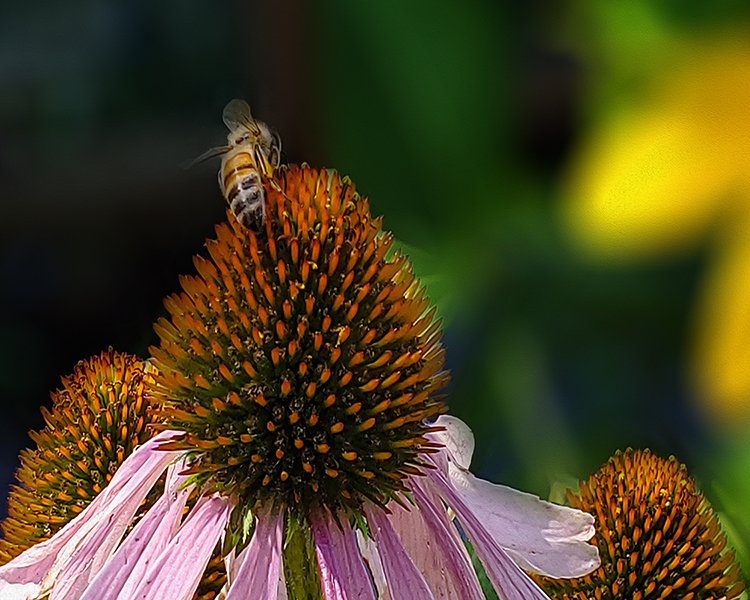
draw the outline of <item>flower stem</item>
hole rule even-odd
[[[288,600],[322,600],[322,593],[311,531],[306,520],[293,512],[289,512],[287,518],[283,554],[283,564]]]

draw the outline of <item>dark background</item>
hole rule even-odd
[[[613,265],[585,259],[571,246],[557,216],[567,164],[596,115],[607,109],[606,85],[635,69],[623,47],[612,48],[600,33],[602,22],[637,39],[640,24],[606,12],[598,2],[344,2],[125,2],[112,0],[27,3],[11,0],[0,6],[0,404],[0,497],[11,481],[19,449],[29,444],[27,430],[42,427],[39,408],[78,361],[109,347],[146,356],[164,296],[176,290],[178,274],[192,271],[191,260],[225,215],[212,161],[184,171],[180,165],[226,139],[220,112],[230,98],[246,98],[256,114],[282,134],[285,161],[331,166],[352,177],[409,252],[445,319],[449,362],[453,372],[452,412],[465,419],[477,433],[476,472],[547,497],[561,485],[592,472],[618,448],[647,446],[662,454],[676,453],[706,485],[727,474],[727,435],[709,423],[685,381],[692,301],[709,262],[702,246],[664,260]],[[696,3],[658,2],[658,23],[690,38],[699,23],[717,28],[747,17],[739,3],[719,2],[713,10]],[[644,29],[644,43],[653,40],[654,30]]]

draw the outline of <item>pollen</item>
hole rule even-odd
[[[662,459],[648,451],[628,450],[616,454],[586,481],[581,482],[579,493],[569,492],[569,504],[590,513],[596,517],[596,533],[592,541],[599,548],[601,567],[589,575],[575,579],[536,578],[552,600],[586,600],[590,599],[641,600],[676,598],[687,600],[731,600],[739,598],[744,589],[739,566],[732,550],[727,549],[727,539],[713,510],[688,474],[686,468],[673,457]]]
[[[249,508],[269,502],[304,512],[321,505],[334,512],[339,510],[359,512],[365,499],[383,505],[406,490],[404,479],[426,468],[419,455],[431,448],[428,420],[445,411],[441,393],[448,381],[439,329],[427,298],[406,257],[392,249],[393,236],[381,229],[381,219],[370,216],[368,201],[358,194],[352,182],[333,171],[288,165],[278,169],[266,184],[266,216],[262,231],[252,231],[238,224],[232,214],[216,230],[216,239],[207,242],[208,256],[195,258],[196,273],[180,280],[184,290],[165,301],[169,315],[155,325],[161,343],[150,350],[158,373],[151,391],[161,420],[186,432],[184,439],[170,446],[195,453],[191,477],[203,489],[235,496]]]

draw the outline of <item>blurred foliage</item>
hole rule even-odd
[[[736,549],[738,558],[745,574],[750,572],[750,516],[747,509],[747,502],[750,497],[750,478],[748,478],[748,466],[750,462],[750,442],[746,439],[738,442],[730,448],[724,448],[721,456],[717,457],[715,465],[717,471],[710,485],[705,491],[707,496],[715,498],[715,503],[720,509],[719,516],[730,542]]]
[[[560,172],[580,118],[587,56],[565,41],[582,37],[601,15],[601,5],[577,6],[559,14],[504,4],[474,3],[472,11],[445,3],[429,11],[419,1],[397,11],[388,3],[362,7],[333,2],[324,22],[332,27],[324,34],[328,81],[321,99],[333,163],[355,178],[407,246],[431,291],[448,323],[449,354],[454,374],[453,410],[473,424],[480,441],[476,464],[491,475],[509,477],[542,494],[556,478],[593,469],[617,446],[647,444],[686,455],[700,447],[703,428],[686,402],[678,379],[686,306],[683,300],[694,288],[698,257],[668,266],[638,266],[614,273],[605,265],[588,264],[572,252],[556,218]],[[620,18],[623,35],[630,32],[635,15]],[[564,27],[555,30],[557,16]]]
[[[716,360],[740,378],[750,373],[748,313],[746,220],[747,52],[748,3],[662,0],[537,2],[349,2],[159,3],[80,0],[46,11],[13,1],[0,8],[0,191],[9,215],[0,226],[0,272],[10,285],[0,307],[0,395],[13,418],[3,437],[8,471],[46,393],[75,361],[108,346],[142,354],[155,339],[150,329],[162,302],[223,213],[212,165],[184,172],[177,165],[223,140],[220,109],[231,97],[246,97],[258,116],[279,128],[288,161],[324,164],[351,176],[398,237],[445,319],[449,365],[453,372],[451,410],[470,424],[478,437],[474,468],[480,475],[543,495],[593,471],[619,447],[647,447],[685,462],[724,517],[739,548],[750,547],[750,525],[743,510],[750,500],[746,430],[709,416],[710,385],[722,376]],[[732,389],[737,405],[747,400],[747,388]],[[619,185],[618,202],[606,190]]]
[[[330,68],[322,100],[333,164],[351,172],[410,252],[447,321],[449,354],[454,375],[453,411],[470,421],[479,439],[475,466],[485,473],[545,494],[551,484],[590,472],[616,448],[649,446],[661,454],[674,453],[697,471],[710,496],[723,479],[711,469],[725,460],[721,439],[734,434],[711,420],[697,400],[711,398],[711,386],[729,388],[735,404],[749,397],[750,386],[725,384],[721,378],[742,382],[750,371],[747,274],[745,218],[727,209],[746,188],[748,67],[744,42],[750,11],[744,3],[651,2],[603,3],[580,1],[553,9],[549,4],[525,9],[507,4],[472,3],[473,11],[440,3],[433,11],[418,2],[395,11],[389,3],[361,6],[331,2],[325,59]],[[707,246],[720,214],[733,225],[722,248]],[[731,525],[741,504],[727,503],[725,519],[744,545],[749,539],[741,524]],[[658,261],[621,260],[631,249]],[[592,245],[603,260],[590,261]],[[570,244],[572,237],[594,242]],[[744,500],[748,490],[733,490]],[[707,278],[715,290],[704,292]]]
[[[582,142],[573,160],[565,208],[569,228],[584,252],[611,262],[645,259],[665,260],[709,243],[712,264],[699,299],[696,318],[694,370],[698,397],[708,403],[708,410],[727,420],[741,418],[746,426],[750,410],[750,290],[746,283],[750,268],[750,238],[747,234],[750,217],[750,180],[747,169],[750,152],[750,119],[746,110],[750,100],[750,45],[742,41],[747,31],[733,31],[729,37],[686,44],[679,59],[674,61],[668,74],[649,82],[639,104],[623,106],[602,117]]]

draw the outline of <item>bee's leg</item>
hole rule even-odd
[[[264,232],[265,212],[265,202],[262,200],[250,208],[249,206],[244,214],[245,226],[257,234]]]
[[[253,149],[254,160],[260,171],[264,177],[269,177],[273,174],[273,169],[267,158],[261,148],[256,145]]]
[[[269,154],[269,161],[271,165],[274,169],[280,165],[281,161],[281,139],[278,133],[274,132],[273,134],[271,146]]]
[[[226,194],[224,187],[223,169],[219,169],[218,173],[217,174],[219,187],[221,192],[222,196],[225,196]]]

